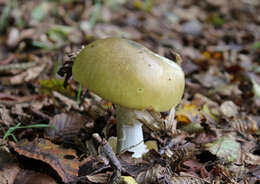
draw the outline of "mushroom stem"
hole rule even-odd
[[[117,106],[116,116],[117,126],[117,150],[118,154],[119,152],[127,150],[133,153],[132,157],[137,158],[141,157],[142,155],[148,151],[145,144],[144,143],[143,137],[142,124],[141,122],[137,120],[137,112],[139,115],[141,111],[136,110],[127,108],[121,106]]]

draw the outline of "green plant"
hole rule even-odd
[[[77,103],[80,104],[81,96],[82,89],[82,85],[80,83],[77,95]]]
[[[31,125],[21,126],[21,123],[18,123],[18,124],[12,127],[10,127],[3,137],[4,141],[7,137],[12,136],[12,137],[15,142],[19,142],[18,141],[14,134],[13,133],[15,130],[20,129],[35,128],[47,128],[52,127],[52,126],[45,124],[39,124]]]

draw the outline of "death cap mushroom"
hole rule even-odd
[[[172,61],[153,52],[141,45],[133,41],[120,38],[108,38],[95,41],[83,48],[76,58],[72,68],[73,78],[104,99],[118,105],[128,108],[141,110],[144,109],[153,109],[159,112],[167,111],[172,107],[177,105],[180,101],[183,94],[185,82],[184,77],[184,73],[179,65]]]

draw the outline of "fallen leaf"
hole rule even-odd
[[[140,173],[138,175],[136,178],[137,183],[139,184],[143,184],[158,183],[161,178],[166,177],[167,173],[166,168],[161,166],[162,165],[157,164],[156,165],[147,170]]]
[[[35,139],[34,141],[30,142],[26,140],[24,140],[20,141],[16,144],[12,142],[10,144],[14,149],[17,152],[21,155],[48,163],[59,175],[65,183],[75,181],[78,175],[79,164],[77,156],[74,150],[70,149],[65,149],[59,146],[54,144],[47,140],[43,139]]]
[[[132,157],[132,153],[128,152],[124,152],[119,155],[119,160],[121,164],[121,165],[130,176],[136,177],[139,173],[148,169],[151,167],[152,163],[146,162],[140,162],[136,163],[136,160]],[[149,153],[153,153],[155,152],[157,156],[159,154],[152,150],[145,155],[147,157]],[[149,159],[147,160],[151,161],[151,159]]]
[[[183,123],[188,124],[192,122],[200,122],[200,118],[202,118],[201,114],[197,106],[193,104],[189,103],[186,103],[179,106],[176,112],[176,118],[179,123]]]
[[[204,168],[206,170],[204,167],[204,165],[198,161],[196,160],[188,160],[183,163],[183,164],[188,167],[190,168],[186,169],[190,172],[191,171],[195,173],[199,173],[201,169],[202,169]]]
[[[227,166],[228,171],[229,171],[231,176],[237,180],[235,181],[239,181],[243,179],[244,179],[249,171],[249,169],[244,165],[231,164]]]
[[[59,114],[55,115],[53,119],[51,119],[50,124],[49,122],[50,128],[45,128],[45,135],[48,137],[55,139],[60,139],[62,140],[68,138],[74,137],[78,135],[80,131],[80,130],[84,128],[86,123],[85,119],[81,114],[77,113],[61,113],[63,114]]]
[[[18,164],[12,155],[9,153],[0,149],[0,184],[13,184],[17,175],[21,169],[20,168]]]
[[[252,134],[257,133],[259,129],[257,124],[257,120],[256,122],[255,120],[251,118],[247,118],[246,120],[241,118],[235,118],[230,121],[231,126],[238,132],[246,137],[248,137],[248,134]]]
[[[97,183],[107,183],[108,179],[109,179],[109,175],[105,173],[98,173],[100,174],[90,175],[86,176],[86,177],[90,182]]]
[[[38,77],[40,74],[44,69],[46,65],[46,64],[42,63],[44,64],[41,64],[35,67],[33,67],[17,75],[10,78],[9,77],[10,84],[17,85],[17,84],[21,84],[25,82],[28,82]]]
[[[105,164],[103,159],[101,157],[96,155],[94,156],[90,156],[86,158],[80,162],[79,176],[91,176],[96,174],[96,171],[101,172],[104,170],[108,170],[106,169],[111,168],[109,165]]]
[[[194,183],[199,184],[208,184],[210,183],[200,178],[193,176],[175,176],[177,177],[172,177],[169,179],[171,183],[172,184],[196,184]]]
[[[226,101],[222,103],[220,107],[220,110],[224,116],[231,118],[232,117],[236,117],[238,114],[238,107],[231,101]]]
[[[255,165],[260,165],[260,156],[252,154],[252,153],[245,152],[244,155],[244,161],[246,164]]]
[[[39,173],[32,171],[27,170],[24,170],[20,171],[15,180],[14,184],[35,184],[37,180],[37,184],[56,184],[56,181],[54,179],[47,175],[40,173]]]
[[[9,127],[13,125],[14,125],[13,119],[11,118],[10,114],[10,110],[6,109],[6,107],[1,105],[0,106],[0,122],[4,122],[2,123]]]
[[[218,86],[220,86],[226,83],[224,78],[218,73],[220,73],[219,71],[217,72],[212,69],[211,69],[206,72],[200,72],[199,74],[195,74],[194,77],[194,78],[198,80],[200,84],[207,88],[218,88]]]
[[[219,138],[215,141],[211,143],[208,143],[205,145],[206,149],[207,150],[218,157],[226,159],[224,160],[229,163],[232,162],[236,161],[239,157],[240,149],[240,145],[235,139],[232,135],[228,135]]]
[[[196,133],[194,134],[202,132],[204,129],[199,123],[193,122],[191,123],[190,123],[182,127],[181,129],[190,134]]]
[[[120,178],[124,184],[137,184],[137,183],[133,177],[129,176],[120,176]]]

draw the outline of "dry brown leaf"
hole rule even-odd
[[[171,184],[208,184],[210,183],[200,178],[193,176],[175,176],[177,177],[172,177],[170,178]]]
[[[9,127],[13,125],[14,125],[13,120],[10,115],[10,110],[6,109],[6,107],[1,105],[0,106],[0,123],[3,122],[3,124],[4,124]]]
[[[17,75],[10,78],[9,77],[10,84],[17,85],[17,84],[21,84],[25,82],[28,82],[38,77],[43,70],[45,69],[46,63],[42,63],[44,64],[41,64],[35,67],[33,67]]]
[[[127,173],[131,176],[136,177],[139,173],[148,169],[151,167],[151,163],[145,162],[141,162],[135,163],[138,161],[132,157],[132,153],[128,152],[124,152],[119,155],[119,159],[122,166]],[[151,159],[147,159],[150,161],[151,161]],[[156,154],[155,150],[153,153],[155,152]],[[150,153],[149,151],[148,154]],[[146,156],[147,158],[147,153]],[[158,153],[157,154],[158,156]]]
[[[221,75],[220,71],[214,71],[219,69],[211,68],[206,72],[201,72],[198,74],[193,75],[195,79],[197,79],[201,85],[207,88],[217,88],[222,85],[226,83],[224,76]]]
[[[164,155],[168,157],[168,162],[170,166],[173,171],[177,169],[183,162],[189,159],[193,156],[195,151],[196,151],[195,146],[195,145],[191,143],[187,143],[173,150],[167,149]]]
[[[61,113],[63,114],[59,114],[55,115],[53,119],[52,118],[49,124],[51,127],[45,129],[45,135],[52,138],[57,139],[63,139],[67,137],[75,137],[80,131],[80,130],[84,128],[86,123],[85,119],[81,114],[77,113]]]
[[[244,155],[244,161],[246,164],[255,165],[260,165],[260,156],[252,154],[252,153],[245,152]]]
[[[245,178],[249,171],[249,169],[243,165],[232,164],[228,166],[227,166],[230,173],[232,177],[233,178],[237,180],[235,181],[239,181],[244,178]]]
[[[49,164],[54,170],[56,170],[59,175],[65,183],[75,181],[78,175],[79,164],[77,156],[74,150],[70,149],[65,149],[59,146],[54,144],[47,140],[43,139],[35,139],[34,141],[30,142],[26,140],[19,141],[17,144],[13,143],[9,143],[14,149],[15,151],[24,156],[42,161]]]
[[[23,170],[21,171],[20,171],[15,180],[14,184],[35,184],[37,181],[37,184],[56,184],[56,181],[52,178],[50,176],[40,173],[39,173],[32,171],[27,170]]]
[[[11,154],[5,151],[2,151],[0,148],[0,184],[13,184],[16,177],[20,170],[21,170],[19,166],[18,167],[18,163],[11,155]]]
[[[240,118],[236,118],[231,121],[230,122],[231,126],[237,131],[241,134],[245,136],[246,137],[248,137],[248,133],[257,133],[257,132],[259,129],[256,121],[251,118],[248,118],[248,120],[245,120]]]
[[[138,176],[136,178],[137,183],[140,184],[146,184],[157,183],[163,179],[163,178],[167,177],[167,169],[158,164],[149,169],[138,174]]]
[[[188,160],[186,161],[182,164],[190,168],[187,169],[188,171],[189,172],[199,173],[202,168],[203,170],[204,166],[204,165],[197,160]]]
[[[98,173],[100,174],[90,175],[86,176],[86,177],[90,182],[97,183],[107,183],[108,179],[109,179],[109,175],[105,173]]]
[[[100,173],[104,170],[106,170],[111,167],[105,163],[103,157],[97,156],[97,153],[96,156],[90,156],[86,158],[80,162],[79,176],[89,176],[96,175],[94,174]]]

